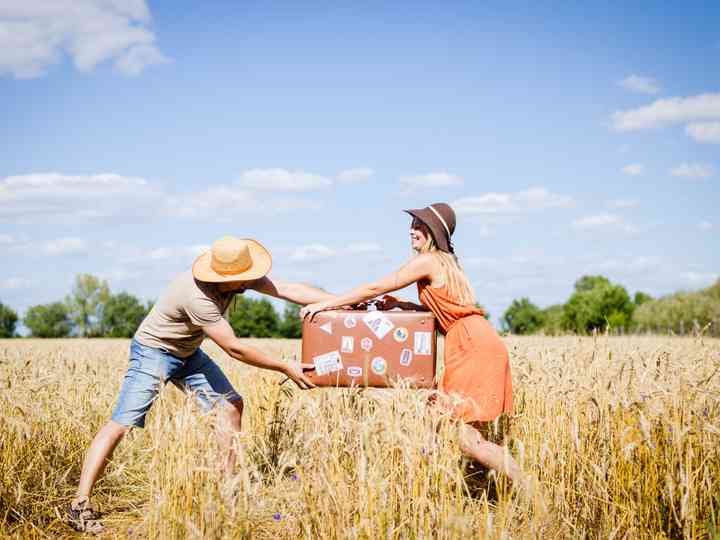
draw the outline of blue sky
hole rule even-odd
[[[720,273],[718,204],[720,195],[720,4],[690,1],[672,6],[650,2],[540,6],[535,3],[364,3],[263,3],[118,0],[5,0],[0,6],[0,230],[0,300],[22,313],[28,306],[64,298],[77,273],[88,272],[107,278],[112,289],[152,299],[214,239],[225,234],[256,237],[273,252],[275,277],[312,282],[338,292],[393,270],[409,256],[407,216],[400,210],[446,200],[459,215],[455,244],[479,299],[497,319],[515,297],[527,296],[542,306],[565,301],[580,274],[601,273],[629,288],[657,295],[709,285]]]

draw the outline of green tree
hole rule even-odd
[[[72,329],[72,323],[69,316],[67,306],[61,302],[33,306],[28,309],[23,320],[24,325],[30,330],[32,337],[53,338],[67,337],[70,333]]]
[[[669,331],[680,334],[684,334],[705,329],[712,335],[720,335],[720,280],[715,285],[696,292],[680,292],[644,303],[637,308],[633,315],[633,320],[640,331],[646,330],[664,332]]]
[[[300,306],[294,303],[286,302],[282,319],[279,325],[278,332],[281,337],[292,339],[302,338],[302,321],[299,315]]]
[[[9,307],[0,302],[0,338],[10,338],[15,336],[15,330],[18,319],[17,313]]]
[[[489,311],[482,305],[476,301],[475,305],[477,308],[482,310],[483,311],[483,315],[486,320],[490,320],[491,315]]]
[[[112,295],[108,298],[103,307],[100,326],[102,335],[106,337],[123,337],[127,338],[132,337],[140,324],[145,317],[148,311],[136,297],[125,292],[122,292],[116,295]]]
[[[101,336],[102,309],[111,295],[106,281],[102,281],[98,278],[89,274],[82,274],[77,276],[71,294],[66,297],[66,302],[70,316],[76,327],[80,336],[85,337]]]
[[[653,297],[643,292],[639,291],[637,291],[634,296],[633,300],[635,305],[639,306],[653,300]]]
[[[530,334],[538,331],[542,326],[544,321],[543,312],[534,304],[530,302],[528,298],[524,297],[519,300],[515,299],[503,315],[502,322],[504,328],[515,334]]]
[[[559,335],[564,332],[563,319],[564,306],[561,304],[554,304],[542,310],[543,318],[543,325],[542,330],[545,335]]]
[[[612,283],[602,276],[584,276],[575,283],[575,291],[563,308],[563,326],[568,330],[578,333],[586,333],[596,330],[604,330],[607,326],[614,327],[629,327],[633,311],[635,307],[624,287]]]
[[[230,313],[228,318],[230,324],[238,337],[273,337],[278,335],[279,322],[279,316],[269,301],[265,299],[257,299],[247,298],[241,295],[237,295],[231,305]]]

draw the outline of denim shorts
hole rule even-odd
[[[111,417],[113,421],[125,426],[144,427],[146,415],[157,397],[161,387],[169,381],[183,391],[193,393],[203,412],[209,412],[218,402],[225,401],[230,402],[242,399],[217,364],[199,348],[189,357],[183,358],[175,356],[163,350],[142,345],[133,338],[130,348],[129,366]]]

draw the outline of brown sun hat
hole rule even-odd
[[[420,209],[403,210],[425,224],[429,229],[439,250],[454,254],[454,249],[451,242],[451,237],[454,232],[456,225],[456,219],[455,214],[451,207],[445,203],[435,203],[427,207]]]
[[[192,268],[193,276],[199,281],[215,283],[238,281],[247,281],[261,278],[269,272],[272,264],[271,256],[267,249],[258,242],[252,239],[241,239],[231,236],[226,236],[215,241],[209,251],[199,256],[194,262]]]

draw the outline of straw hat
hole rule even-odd
[[[451,241],[451,237],[455,230],[456,224],[456,219],[455,214],[451,207],[445,203],[435,203],[427,207],[420,209],[416,209],[404,210],[409,214],[424,223],[429,229],[439,250],[454,254],[454,249]]]
[[[230,236],[226,236],[213,243],[211,250],[199,256],[193,264],[192,269],[193,276],[199,281],[216,283],[225,282],[254,280],[265,276],[270,270],[272,263],[271,254],[258,242],[251,239],[241,239]]]

